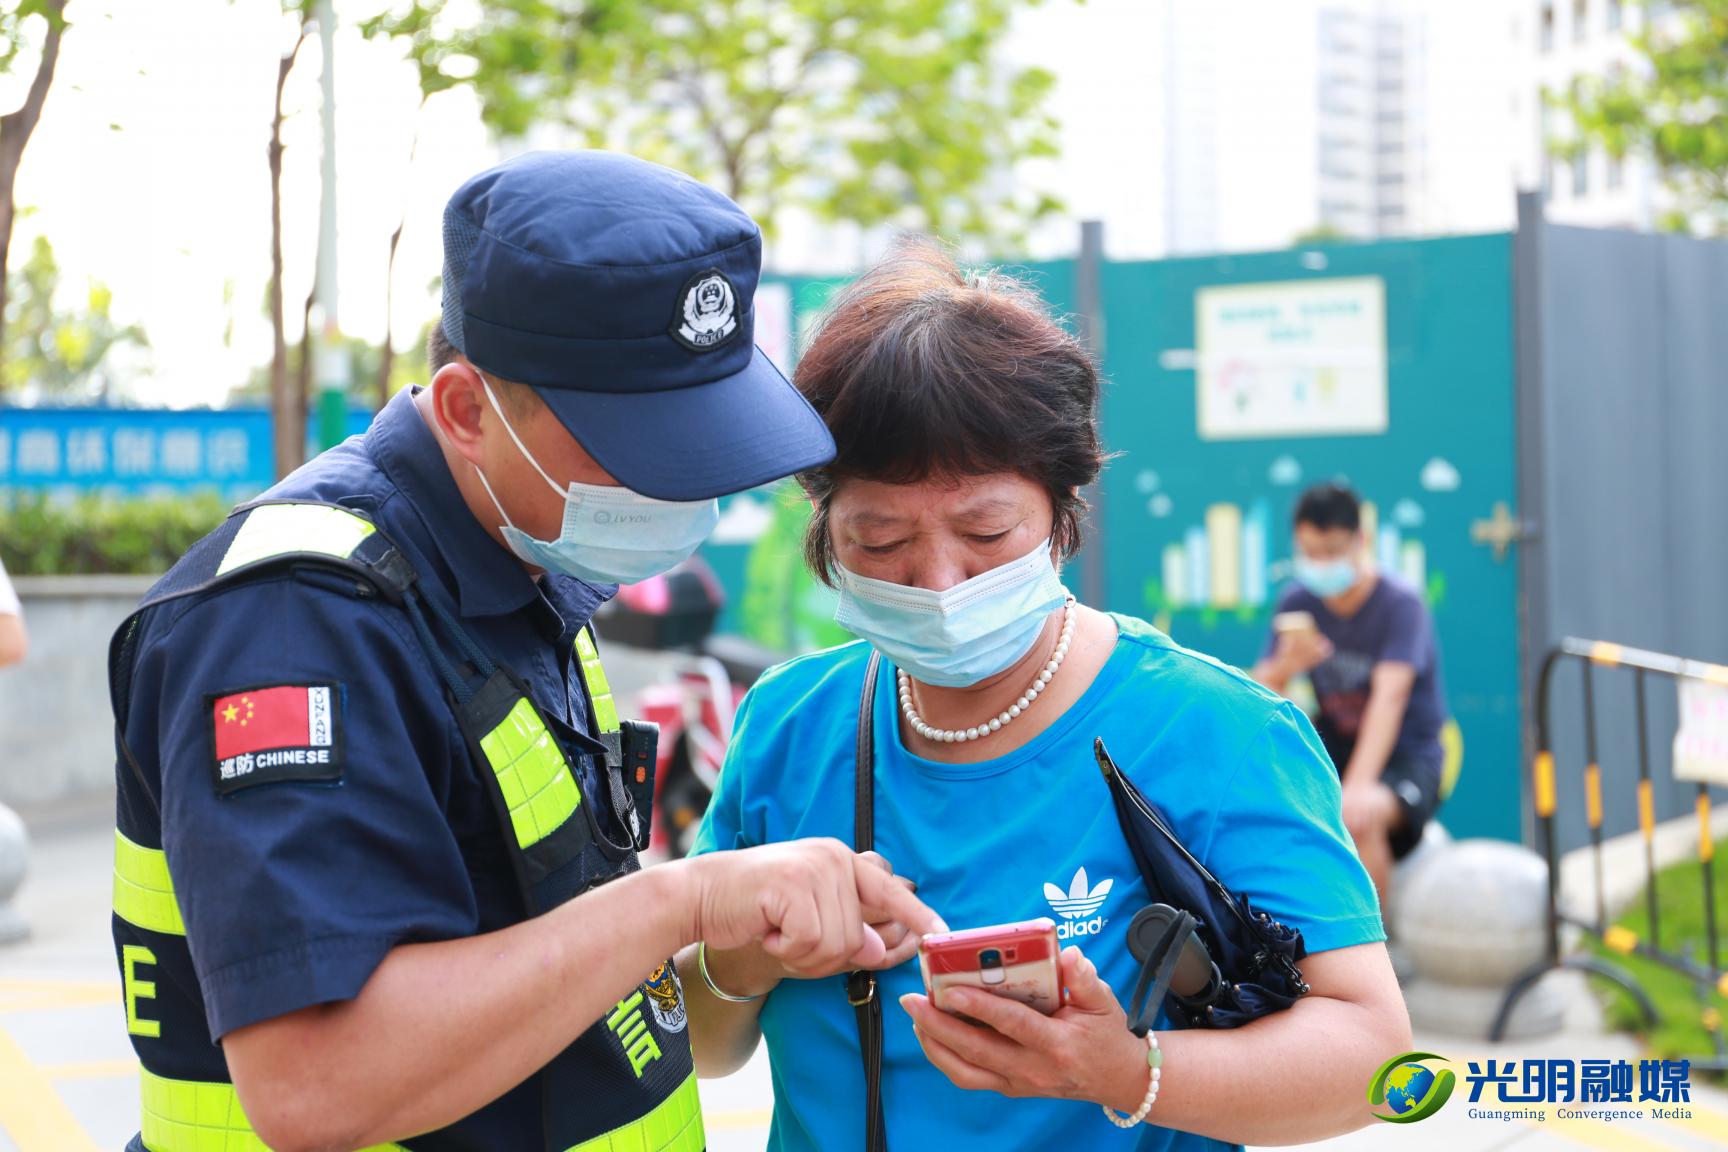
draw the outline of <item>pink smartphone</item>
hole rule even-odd
[[[926,993],[935,1007],[948,1012],[943,993],[946,989],[962,985],[1014,999],[1044,1014],[1053,1015],[1063,1003],[1059,963],[1059,947],[1054,922],[1046,917],[923,937],[918,955]]]

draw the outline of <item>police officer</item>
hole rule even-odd
[[[680,174],[616,154],[529,153],[468,181],[446,207],[442,325],[431,340],[432,384],[396,395],[367,431],[300,469],[187,553],[116,636],[109,663],[120,760],[113,927],[129,1032],[142,1064],[142,1129],[129,1148],[160,1152],[365,1148],[699,1152],[704,1146],[675,952],[698,939],[720,949],[759,940],[794,972],[876,962],[884,952],[872,922],[933,931],[941,923],[884,870],[833,841],[794,843],[638,870],[652,794],[653,729],[619,720],[588,620],[616,586],[666,569],[696,549],[717,520],[716,498],[827,461],[834,449],[823,424],[752,343],[760,232],[732,202]]]

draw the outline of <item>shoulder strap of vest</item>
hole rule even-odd
[[[308,502],[268,501],[239,506],[219,528],[197,542],[151,590],[115,633],[110,648],[110,687],[116,709],[123,707],[138,623],[147,609],[224,585],[303,565],[316,565],[362,580],[391,602],[399,603],[418,577],[402,552],[362,513],[336,505]]]
[[[474,727],[468,707],[479,693],[488,701],[499,694],[534,711],[522,684],[500,669],[436,600],[428,600],[416,589],[417,575],[406,557],[369,517],[346,507],[316,502],[272,501],[240,506],[219,528],[194,546],[118,629],[110,645],[109,682],[119,752],[148,794],[154,795],[124,737],[138,625],[145,610],[167,602],[272,573],[310,566],[345,575],[374,588],[383,598],[404,608],[425,655],[446,685],[464,730]],[[577,635],[575,649],[600,742],[588,750],[601,752],[612,769],[621,769],[624,761],[619,718],[592,634],[586,625]],[[496,727],[496,718],[469,733],[477,741]],[[622,794],[613,796],[621,812],[628,807]],[[451,644],[440,643],[433,633],[441,630]]]
[[[418,577],[408,559],[369,517],[353,509],[326,503],[291,501],[262,501],[238,507],[220,527],[194,545],[116,630],[109,648],[109,682],[111,705],[121,734],[125,726],[138,628],[144,612],[160,604],[263,575],[309,565],[331,570],[364,583],[391,603],[402,603]],[[122,756],[145,783],[122,735],[118,742]]]
[[[310,564],[359,579],[392,603],[399,603],[418,577],[404,555],[366,515],[348,508],[317,502],[267,501],[240,506],[214,531],[196,543],[148,593],[115,634],[110,647],[110,673],[129,669],[137,625],[144,612],[161,604],[270,573]],[[122,687],[111,680],[111,692]]]
[[[418,577],[404,555],[367,515],[344,506],[316,502],[270,501],[240,506],[218,530],[198,543],[146,597],[140,609],[226,584],[301,565],[315,565],[358,576],[391,602],[398,602]]]

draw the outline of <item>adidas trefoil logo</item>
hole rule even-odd
[[[1104,878],[1094,887],[1089,887],[1089,880],[1085,868],[1081,867],[1076,871],[1066,892],[1053,883],[1044,883],[1044,894],[1051,907],[1062,919],[1057,928],[1058,939],[1064,940],[1099,934],[1109,919],[1095,915],[1101,908],[1114,883],[1112,878]]]

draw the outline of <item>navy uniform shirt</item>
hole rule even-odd
[[[1402,663],[1413,667],[1415,676],[1391,758],[1413,760],[1437,779],[1445,761],[1441,735],[1447,716],[1438,645],[1433,620],[1420,591],[1394,577],[1381,572],[1369,596],[1350,617],[1339,617],[1308,589],[1294,582],[1280,594],[1275,612],[1306,611],[1314,618],[1318,631],[1333,644],[1333,654],[1308,672],[1320,707],[1314,725],[1341,773],[1351,760],[1369,699],[1374,668],[1381,663]],[[1268,635],[1263,654],[1269,657],[1276,649],[1276,634]]]
[[[152,832],[154,804],[160,804],[160,837],[185,924],[187,952],[159,957],[158,998],[141,1002],[140,1015],[160,1014],[163,1036],[136,1041],[157,1073],[181,1079],[226,1079],[216,1042],[235,1029],[316,1004],[353,999],[392,947],[490,933],[525,917],[499,819],[448,705],[442,682],[421,651],[404,610],[358,592],[354,579],[308,571],[269,577],[169,602],[148,611],[141,625],[125,731],[138,768],[121,774],[119,827],[136,841]],[[573,642],[577,631],[616,589],[552,575],[536,580],[475,520],[459,493],[433,434],[404,390],[385,407],[367,433],[319,456],[266,495],[339,504],[365,513],[404,551],[420,576],[423,593],[452,612],[490,655],[522,676],[539,708],[592,735]],[[219,707],[225,697],[283,686],[328,685],[337,717],[338,782],[280,781],[218,792],[217,728],[246,718]],[[540,1147],[540,1099],[533,1078],[446,1133],[414,1147],[506,1149]],[[580,757],[585,798],[606,805],[591,758]],[[423,1010],[441,1011],[435,995]]]

